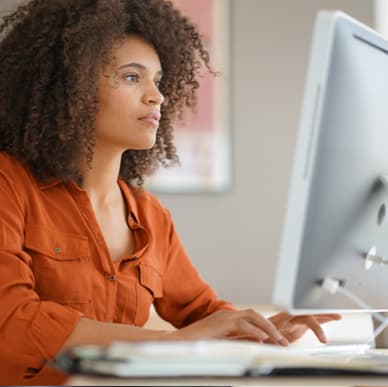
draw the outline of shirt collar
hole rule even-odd
[[[53,187],[61,183],[62,181],[56,178],[49,178],[49,179],[43,182],[39,181],[38,184],[39,188],[43,190],[52,188]]]
[[[137,223],[139,223],[138,211],[135,198],[134,199],[134,194],[132,190],[122,178],[118,178],[118,182],[127,203],[128,209],[133,220]],[[44,182],[38,182],[39,188],[43,190],[50,189],[58,185],[64,181],[53,177]],[[78,185],[74,183],[74,187],[80,189]]]
[[[123,179],[119,178],[118,177],[118,182],[126,200],[129,213],[132,218],[136,223],[140,224],[139,221],[138,210],[135,198],[134,197],[135,193],[133,191]]]

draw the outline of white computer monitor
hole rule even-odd
[[[388,130],[388,42],[373,30],[340,11],[321,11],[317,16],[314,29],[300,122],[283,232],[274,286],[273,299],[274,304],[295,313],[356,310],[368,307],[372,310],[388,310],[388,264],[375,262],[383,260],[375,255],[388,260]],[[327,278],[332,279],[350,294],[362,300],[367,306],[363,306],[340,292],[333,294],[322,288],[322,281]]]

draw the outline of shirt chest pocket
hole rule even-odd
[[[48,300],[65,304],[83,304],[91,302],[91,284],[89,276],[90,251],[88,238],[82,235],[72,234],[49,230],[37,225],[27,225],[25,236],[25,248],[31,256],[33,264],[33,270],[35,277],[35,287],[37,292],[42,300]]]
[[[155,298],[159,298],[163,297],[163,288],[162,277],[160,273],[152,266],[147,264],[140,264],[138,268],[139,268],[139,280],[137,288],[137,301],[136,316],[135,323],[139,326],[143,326],[148,319],[149,315],[150,306],[153,302]]]
[[[152,266],[145,264],[139,264],[139,281],[142,287],[148,290],[154,298],[158,298],[162,297],[163,293],[162,278],[158,271]]]

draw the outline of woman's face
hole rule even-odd
[[[122,152],[128,149],[149,149],[155,144],[156,134],[159,125],[161,105],[164,99],[158,88],[162,75],[160,60],[153,46],[142,38],[134,35],[128,37],[111,51],[114,58],[113,65],[101,72],[98,81],[98,89],[99,107],[96,118],[96,148]]]

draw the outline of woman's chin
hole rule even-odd
[[[140,144],[136,144],[134,147],[133,143],[131,147],[130,145],[127,149],[134,150],[148,150],[152,149],[155,145],[155,140],[151,141],[148,141]]]

